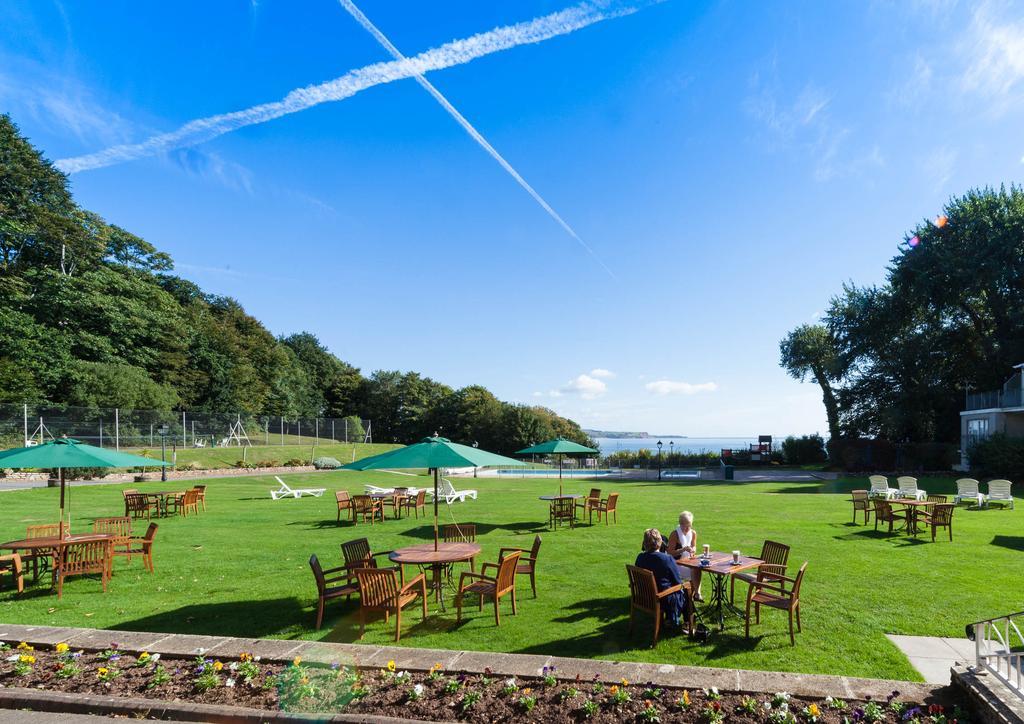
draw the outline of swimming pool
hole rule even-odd
[[[556,468],[552,469],[500,469],[496,471],[499,476],[522,477],[553,478],[559,478],[559,470]],[[562,478],[587,478],[607,476],[620,473],[609,469],[590,470],[562,469]]]

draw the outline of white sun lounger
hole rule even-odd
[[[902,476],[897,478],[897,482],[899,489],[899,497],[906,498],[913,498],[916,500],[922,500],[927,498],[927,492],[917,487],[917,479],[910,476]]]
[[[880,497],[888,500],[894,497],[900,490],[888,487],[888,480],[886,476],[876,475],[871,475],[869,478],[870,486],[869,497]]]
[[[976,479],[966,478],[956,480],[957,492],[953,500],[954,504],[957,505],[965,501],[972,501],[980,507],[984,506],[987,496],[979,491],[979,483]]]
[[[988,491],[986,503],[986,508],[994,502],[1004,505],[1008,503],[1010,508],[1014,509],[1014,501],[1011,490],[1011,481],[1003,479],[992,480],[987,483]]]
[[[271,495],[273,500],[277,500],[290,497],[296,499],[305,496],[321,497],[325,492],[327,488],[316,488],[294,489],[290,488],[279,476],[274,477],[279,482],[281,487],[277,490],[272,490]]]
[[[456,491],[451,482],[447,479],[443,478],[439,481],[438,490],[438,498],[445,500],[446,503],[450,504],[454,502],[465,502],[465,498],[477,499],[477,491],[470,489],[460,491]],[[433,498],[434,491],[428,488],[426,492]]]
[[[364,484],[364,489],[367,494],[391,494],[395,492],[395,488],[391,487],[380,487],[368,484]],[[419,489],[414,487],[407,487],[406,489],[408,495],[414,496],[418,494]]]

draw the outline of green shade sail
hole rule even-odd
[[[469,446],[456,443],[442,437],[427,437],[418,443],[374,456],[361,459],[343,466],[343,469],[358,470],[403,469],[427,469],[492,466],[523,466],[524,462]]]
[[[15,448],[0,452],[0,468],[65,468],[88,467],[162,467],[170,464],[162,461],[85,444],[73,439],[61,438],[30,447]]]
[[[599,450],[584,446],[569,440],[562,438],[557,438],[517,451],[515,454],[598,454]]]

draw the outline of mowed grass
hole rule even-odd
[[[432,600],[426,623],[412,609],[403,628],[402,646],[515,652],[903,679],[920,678],[884,633],[962,637],[964,623],[1017,609],[1024,540],[1021,511],[957,509],[954,518],[954,543],[873,532],[873,527],[852,526],[848,489],[866,486],[864,479],[824,483],[688,484],[610,481],[565,481],[567,491],[586,492],[592,485],[621,494],[617,524],[546,530],[547,504],[536,497],[556,491],[555,481],[476,479],[455,479],[456,487],[479,489],[480,499],[440,509],[440,522],[476,522],[484,560],[495,560],[500,546],[529,547],[536,532],[542,534],[537,600],[520,578],[518,616],[512,617],[506,600],[500,627],[494,627],[492,609],[470,606],[462,624],[457,626],[450,594],[448,612],[442,614]],[[335,523],[334,489],[360,492],[364,483],[427,485],[429,480],[384,473],[334,472],[288,476],[289,485],[328,487],[325,497],[271,501],[268,491],[277,484],[270,477],[209,480],[207,513],[159,521],[154,575],[144,574],[140,563],[118,560],[109,593],[101,594],[97,579],[70,580],[60,602],[40,584],[17,598],[6,584],[0,599],[0,620],[11,623],[354,642],[358,635],[357,603],[331,602],[322,631],[314,631],[315,586],[307,562],[315,552],[326,567],[341,563],[340,542],[365,535],[377,551],[431,540],[431,519],[389,519],[382,525]],[[767,611],[746,641],[739,618],[703,646],[672,636],[650,650],[651,620],[642,615],[632,636],[627,632],[628,590],[624,564],[634,561],[644,528],[657,527],[668,534],[682,509],[693,510],[700,541],[720,550],[757,554],[765,537],[792,545],[791,570],[809,560],[803,598],[804,631],[790,647],[783,613]],[[56,520],[57,490],[39,489],[0,493],[0,539],[23,537],[25,525]],[[74,531],[88,531],[93,517],[122,514],[121,488],[175,489],[174,483],[137,486],[73,486],[69,495]],[[372,621],[363,643],[391,644],[394,625]],[[920,486],[932,492],[951,492],[952,479],[921,479]]]
[[[401,446],[393,444],[373,443],[323,443],[314,446],[312,438],[308,444],[267,445],[195,448],[179,448],[174,452],[169,445],[166,452],[168,461],[174,459],[179,468],[192,464],[201,469],[229,468],[244,460],[248,463],[275,461],[280,464],[292,459],[302,459],[307,465],[315,457],[332,457],[344,463],[389,451]],[[127,452],[144,455],[159,460],[161,455],[159,439],[155,445],[121,449]]]

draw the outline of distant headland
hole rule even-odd
[[[586,434],[593,438],[622,439],[646,439],[650,438],[679,439],[684,439],[688,437],[684,435],[654,435],[644,432],[604,431],[600,430],[584,429]]]

